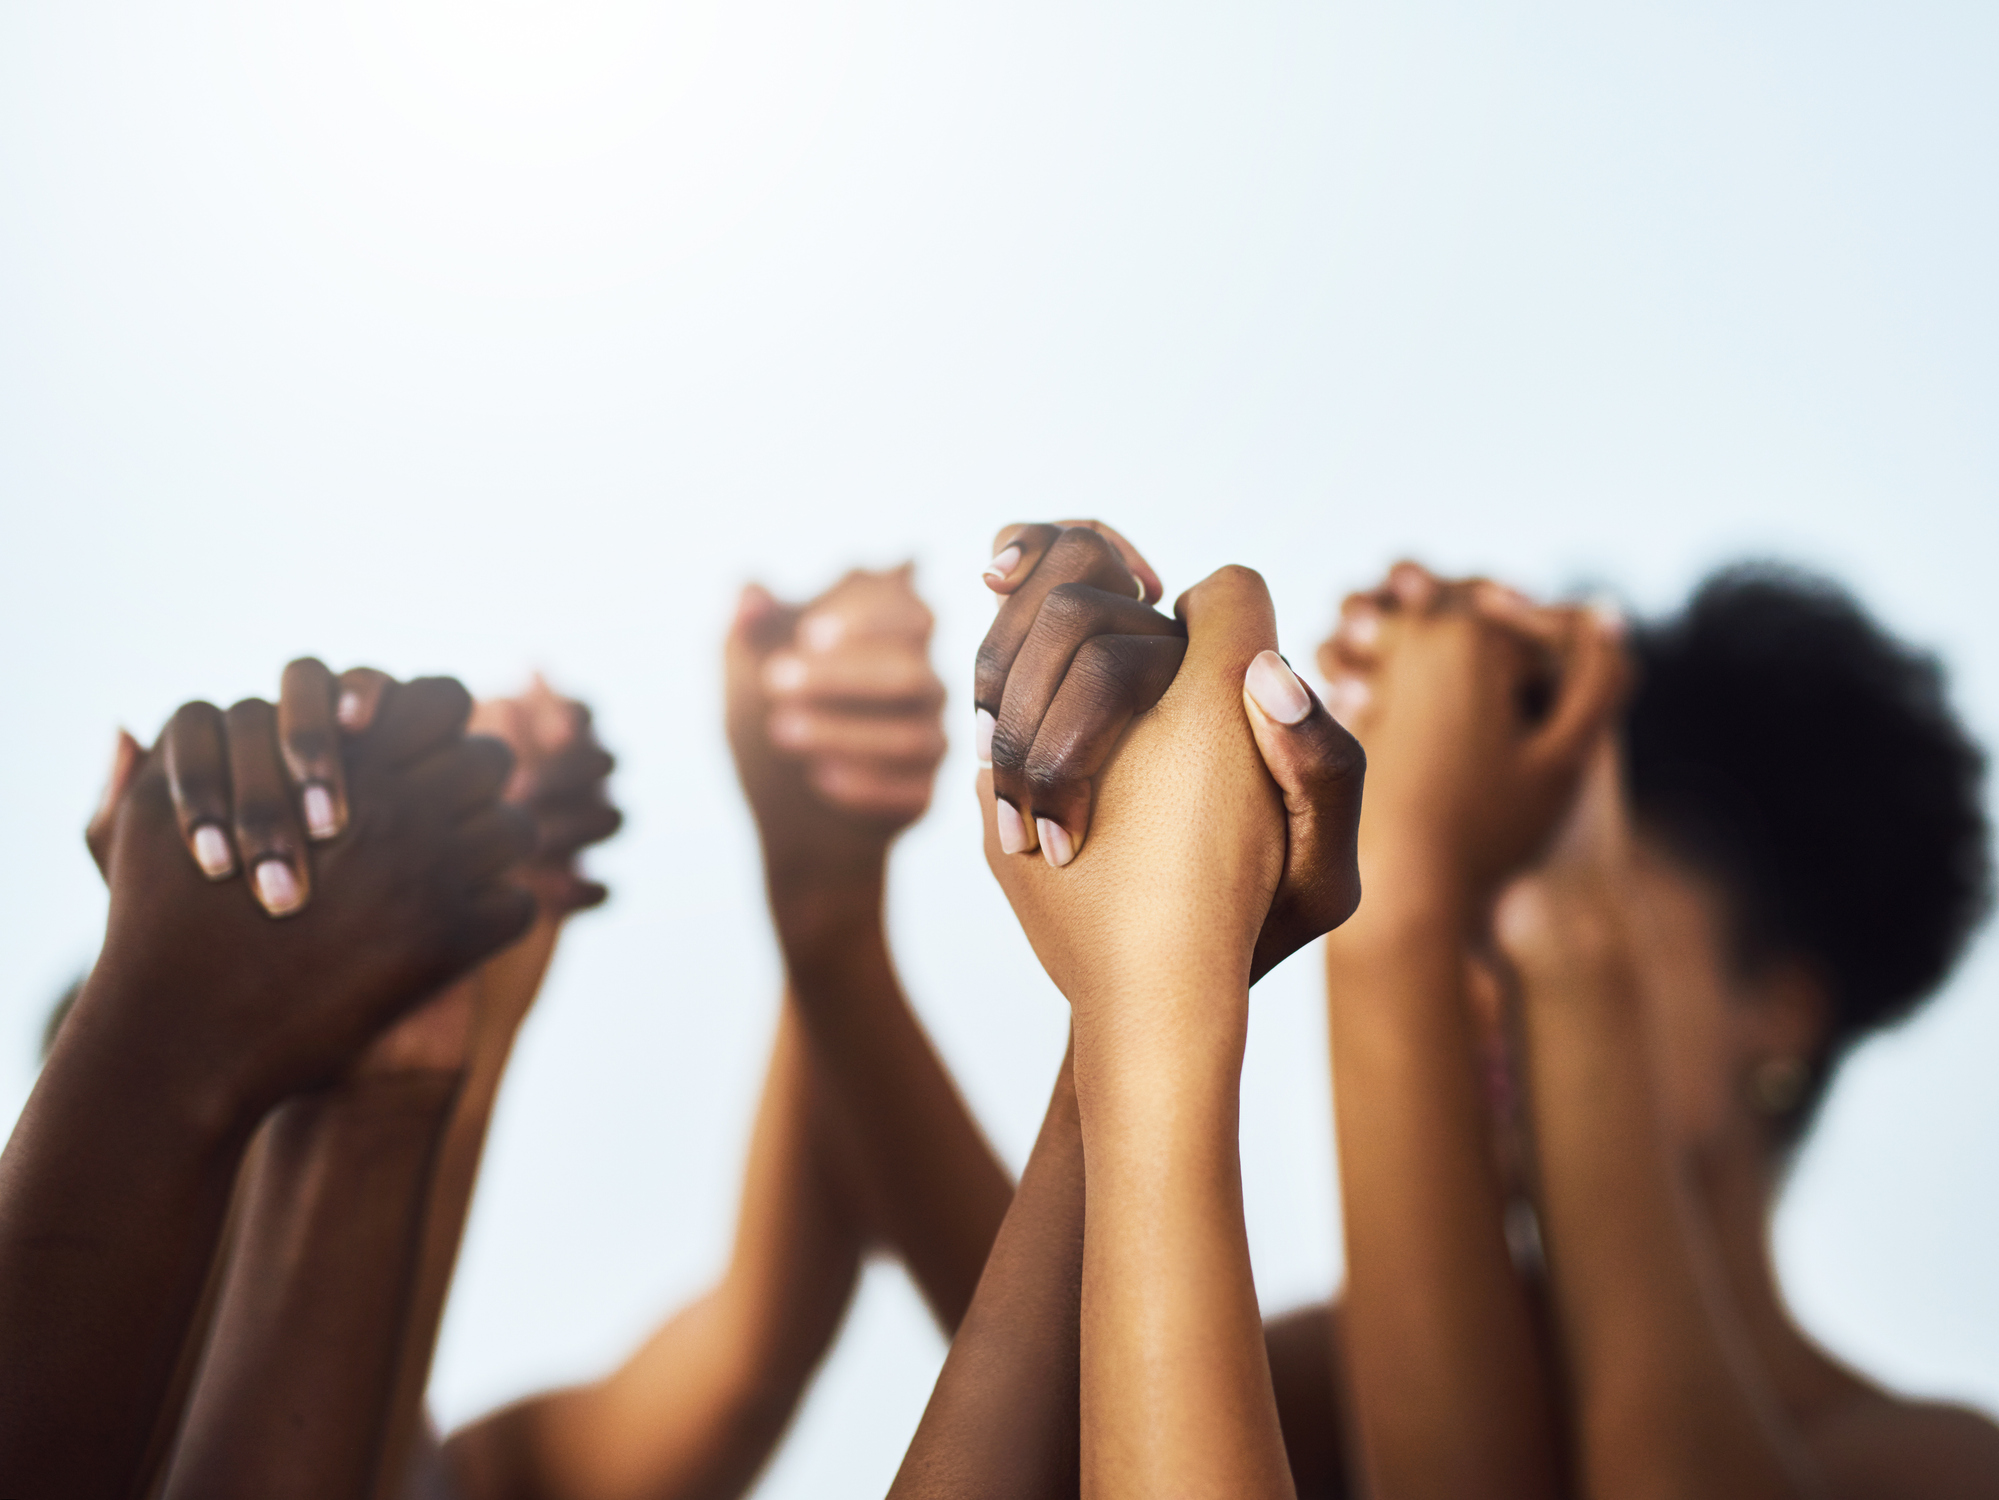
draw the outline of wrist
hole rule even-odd
[[[864,938],[880,939],[885,908],[885,859],[877,859],[840,872],[767,869],[767,892],[774,925],[787,958],[814,956]]]

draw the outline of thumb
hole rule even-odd
[[[117,735],[110,774],[98,807],[86,827],[85,836],[86,844],[102,875],[108,873],[108,860],[111,834],[118,807],[144,759],[145,753],[132,736],[121,727]]]
[[[1365,768],[1365,751],[1277,652],[1265,649],[1252,660],[1246,672],[1243,691],[1246,715],[1265,766],[1282,793],[1287,823],[1287,851],[1271,920],[1257,951],[1259,971],[1346,920],[1360,900],[1357,841]]]

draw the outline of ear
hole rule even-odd
[[[1833,1022],[1829,987],[1817,966],[1799,957],[1779,957],[1765,962],[1744,985],[1742,1043],[1749,1060],[1791,1058],[1809,1062],[1817,1058]]]

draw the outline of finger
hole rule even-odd
[[[85,830],[86,845],[102,875],[107,873],[111,836],[118,808],[145,758],[145,753],[129,733],[120,727],[115,741],[111,769],[100,802]]]
[[[988,587],[1002,596],[1009,595],[1030,577],[1044,555],[1062,531],[1063,527],[1044,523],[1013,524],[1002,529],[994,538],[992,558],[981,576]]]
[[[1027,638],[1049,593],[1063,584],[1087,584],[1130,602],[1136,602],[1136,579],[1113,544],[1100,533],[1083,527],[1058,530],[1032,562],[1023,561],[1015,573],[1013,585],[980,647],[975,670],[975,707],[997,717],[1015,656]],[[1037,536],[1051,528],[1021,528]]]
[[[351,735],[363,733],[372,725],[382,698],[395,681],[389,675],[374,668],[352,668],[339,675],[336,705],[336,717],[342,731]]]
[[[772,714],[768,727],[771,741],[784,750],[801,755],[835,755],[847,758],[932,763],[942,758],[948,745],[936,713],[888,715],[845,712],[835,708],[783,707]]]
[[[451,867],[469,884],[481,884],[525,861],[535,850],[536,832],[533,820],[521,810],[495,803],[457,827],[452,836]]]
[[[1053,702],[1041,722],[1019,779],[1026,789],[1026,809],[1034,828],[1034,841],[1049,864],[1060,869],[1082,850],[1090,828],[1096,779],[1131,720],[1154,706],[1169,688],[1185,656],[1186,641],[1180,636],[1144,635],[1095,635],[1077,650]]]
[[[1564,610],[1569,644],[1560,659],[1560,676],[1552,708],[1528,748],[1531,755],[1560,764],[1580,759],[1622,698],[1630,677],[1622,621],[1592,608]]]
[[[792,640],[800,609],[784,604],[759,583],[750,582],[740,592],[730,634],[732,643],[740,643],[758,656]]]
[[[944,697],[944,686],[931,667],[926,654],[901,644],[872,641],[854,642],[834,653],[812,654],[789,649],[774,652],[763,665],[762,681],[767,693],[778,703],[841,703],[885,706],[941,704]]]
[[[211,881],[225,879],[237,870],[237,857],[228,832],[232,821],[229,769],[222,712],[206,702],[190,702],[177,710],[160,737],[167,780],[179,830],[194,860]]]
[[[901,768],[834,757],[812,761],[807,768],[807,780],[820,795],[849,812],[901,821],[921,813],[928,806],[934,783],[934,770]]]
[[[1055,524],[1062,527],[1079,527],[1093,530],[1111,542],[1133,575],[1138,587],[1138,599],[1149,604],[1156,604],[1163,596],[1163,586],[1157,574],[1134,546],[1119,532],[1107,524],[1096,520],[1085,519],[1061,521]]]
[[[467,902],[454,934],[455,961],[447,965],[447,971],[467,968],[516,941],[533,922],[537,909],[535,899],[525,888],[507,881],[498,881],[481,888]]]
[[[347,806],[337,713],[338,688],[332,673],[317,659],[303,658],[288,664],[283,673],[277,723],[285,764],[295,788],[308,837],[322,841],[337,836],[347,824]]]
[[[390,685],[383,694],[368,733],[368,753],[389,766],[400,766],[416,762],[462,734],[472,711],[472,697],[456,679],[433,676]]]
[[[470,735],[433,752],[408,771],[409,785],[416,802],[441,824],[456,823],[497,802],[515,764],[513,751],[501,740],[487,735]]]
[[[539,813],[535,818],[536,834],[534,858],[545,862],[572,857],[585,847],[609,839],[620,829],[624,820],[621,811],[607,804],[601,803]]]
[[[1032,802],[1021,776],[1044,717],[1083,642],[1098,635],[1184,637],[1184,626],[1133,599],[1122,598],[1086,584],[1065,583],[1046,593],[1031,630],[1012,662],[993,730],[991,752],[997,794],[1024,811]]]
[[[913,562],[882,572],[855,570],[806,608],[798,620],[795,639],[801,651],[829,651],[848,641],[876,637],[927,643],[934,627],[934,615],[913,588]]]
[[[1251,730],[1268,771],[1282,793],[1287,827],[1286,859],[1271,917],[1260,936],[1252,973],[1256,978],[1299,947],[1341,924],[1356,908],[1360,898],[1357,841],[1365,768],[1365,752],[1276,651],[1265,650],[1252,659],[1244,678],[1244,703]]]
[[[310,881],[304,835],[281,762],[275,709],[265,700],[246,699],[230,707],[225,718],[236,846],[256,899],[272,917],[287,917],[304,908],[310,898]]]
[[[1440,579],[1426,568],[1412,561],[1402,560],[1392,566],[1385,582],[1385,590],[1399,606],[1415,613],[1424,613],[1438,602],[1441,591]]]
[[[594,741],[585,740],[572,745],[544,764],[533,778],[527,799],[535,802],[557,802],[580,796],[597,794],[617,764],[615,758]]]

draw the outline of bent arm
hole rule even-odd
[[[774,1448],[841,1320],[858,1277],[863,1241],[839,1190],[838,1128],[811,1073],[794,1007],[786,1002],[754,1131],[731,1265],[717,1287],[667,1321],[627,1363],[602,1382],[538,1396],[503,1409],[454,1434],[445,1445],[446,1462],[465,1500],[674,1500],[739,1495],[747,1489]]]
[[[802,890],[773,878],[770,898],[801,1030],[826,1103],[852,1145],[860,1212],[875,1239],[901,1258],[945,1332],[955,1332],[968,1307],[1012,1196],[1010,1176],[984,1138],[916,1017],[897,978],[884,931],[884,871],[879,867],[849,884],[815,883]]]
[[[1707,1500],[1796,1500],[1820,1494],[1801,1449],[1753,1366],[1745,1331],[1729,1300],[1716,1248],[1705,1231],[1682,1171],[1670,1155],[1648,1066],[1643,1012],[1629,979],[1599,953],[1591,962],[1523,975],[1533,1118],[1550,1283],[1575,1394],[1582,1477],[1587,1494],[1609,1500],[1630,1496],[1700,1496]]]

